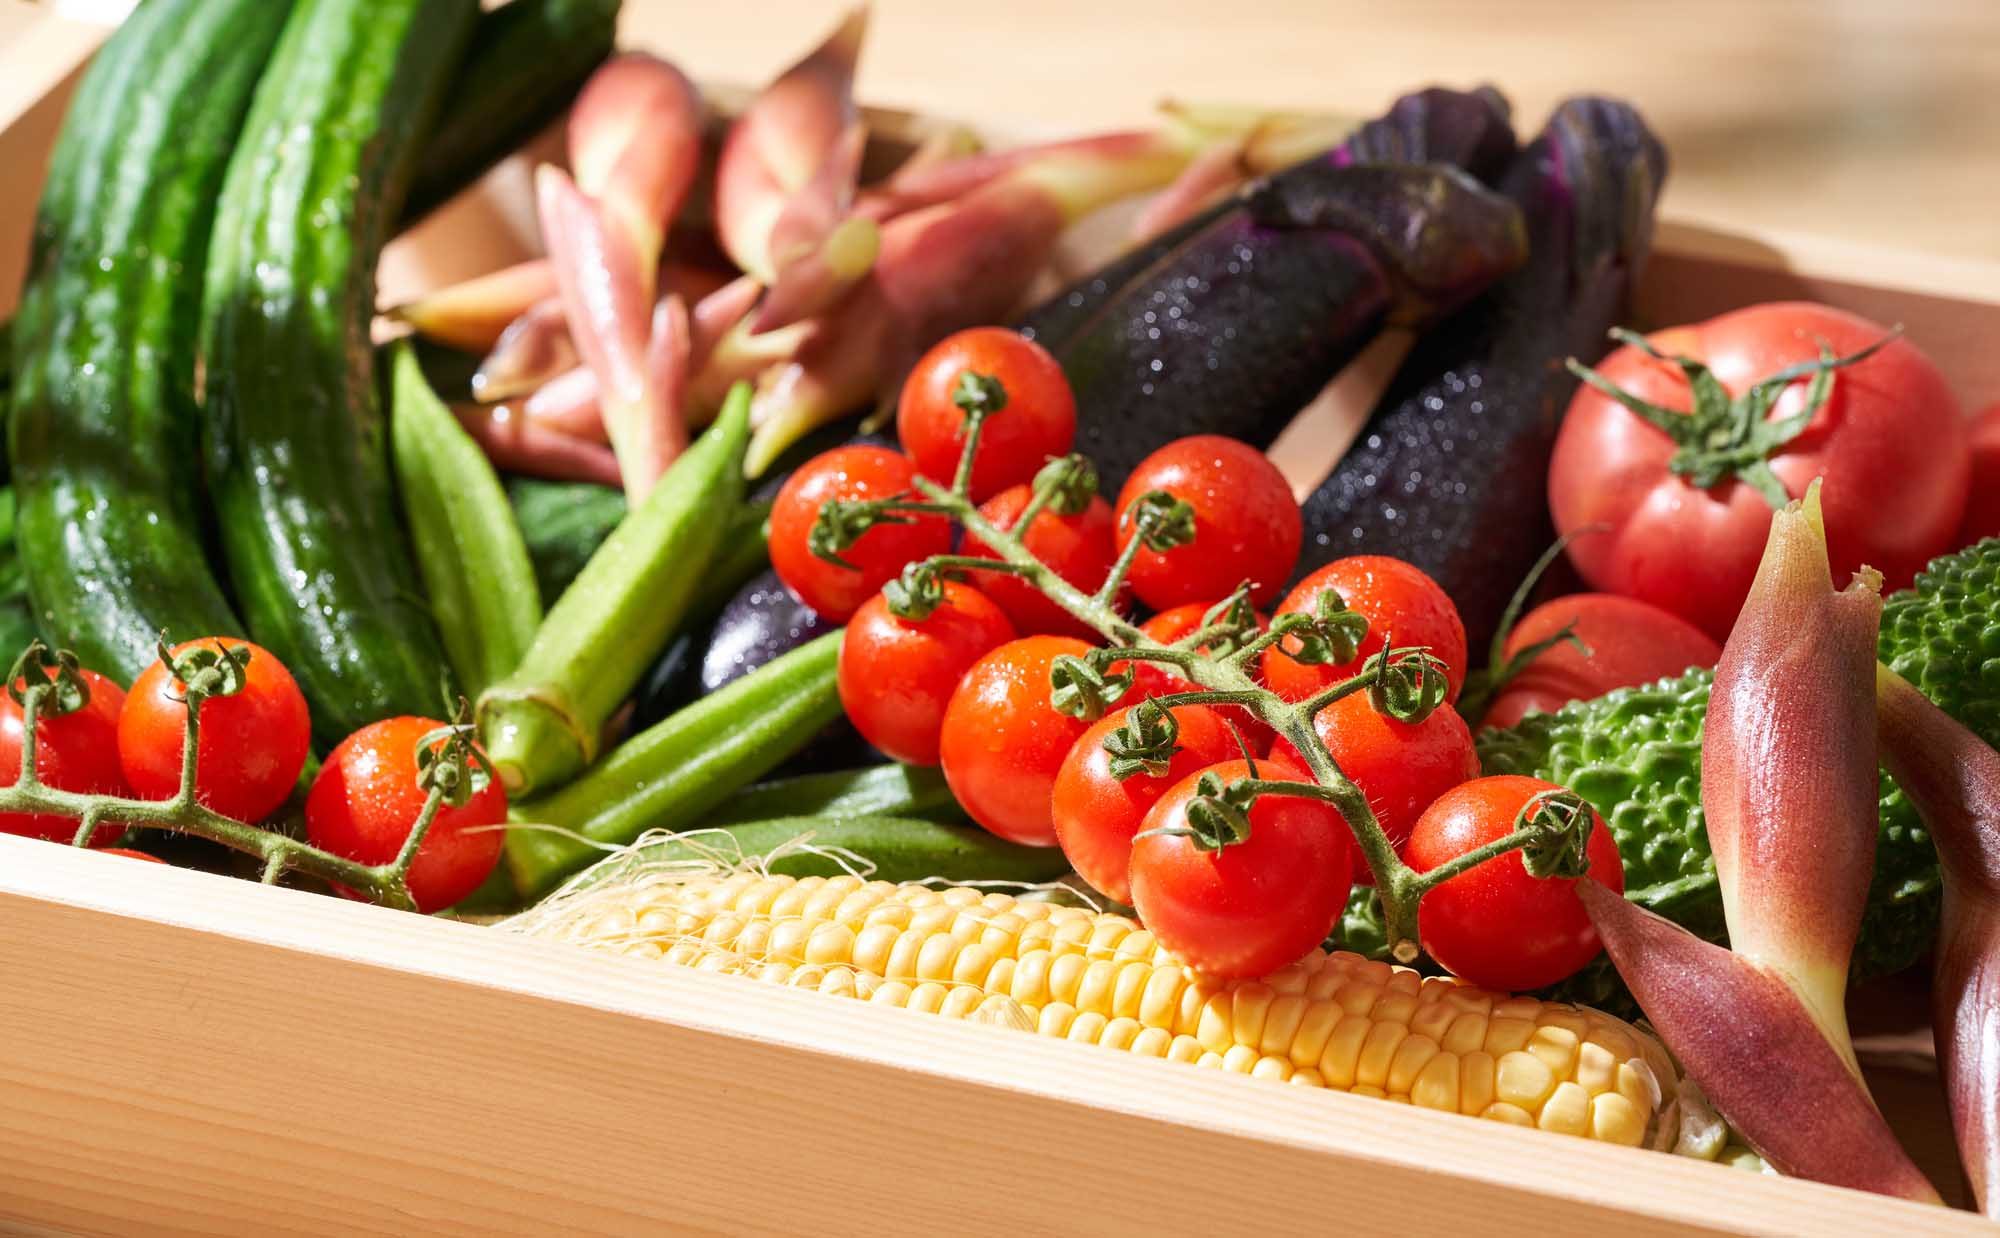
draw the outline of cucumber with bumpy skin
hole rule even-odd
[[[210,480],[229,572],[252,637],[288,665],[312,705],[317,735],[330,742],[386,715],[435,712],[445,663],[394,508],[375,355],[370,343],[377,256],[399,212],[413,163],[477,15],[476,0],[300,0],[255,97],[222,191],[207,268],[202,319]]]
[[[18,544],[38,627],[93,668],[127,684],[152,661],[163,629],[176,639],[243,633],[205,554],[199,484],[195,329],[216,198],[256,86],[286,21],[290,0],[149,0],[109,38],[82,79],[58,141],[37,216],[30,270],[12,335],[11,454],[19,507]]]

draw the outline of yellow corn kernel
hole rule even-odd
[[[1490,992],[1352,955],[1316,951],[1261,981],[1222,982],[1194,976],[1129,919],[963,887],[932,888],[842,877],[795,880],[735,872],[621,890],[613,879],[559,897],[512,923],[517,928],[612,951],[844,997],[959,1018],[1181,1062],[1631,1145],[1644,1145],[1662,1102],[1661,1073],[1672,1068],[1655,1041],[1602,1012]]]

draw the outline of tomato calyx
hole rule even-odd
[[[90,686],[82,676],[80,663],[73,653],[66,650],[52,651],[38,639],[34,639],[16,660],[8,674],[7,695],[26,712],[32,697],[41,718],[60,716],[76,712],[86,707],[90,700]]]
[[[1285,651],[1293,660],[1307,665],[1345,665],[1356,657],[1369,629],[1368,617],[1351,609],[1337,590],[1327,589],[1319,595],[1311,615],[1295,613],[1280,616],[1272,623],[1271,632],[1276,635],[1296,637],[1298,648]]]
[[[1529,799],[1515,818],[1515,830],[1530,835],[1521,847],[1523,864],[1529,874],[1537,878],[1580,878],[1589,870],[1590,862],[1586,850],[1593,824],[1593,810],[1574,792],[1564,788],[1539,793]]]
[[[1039,470],[1033,480],[1034,497],[1014,526],[1025,531],[1039,511],[1045,509],[1062,516],[1074,516],[1083,513],[1099,492],[1100,479],[1094,464],[1082,455],[1074,453],[1052,459]]]
[[[1803,432],[1830,396],[1834,371],[1858,363],[1900,337],[1900,327],[1854,353],[1839,357],[1822,341],[1818,360],[1790,365],[1749,386],[1740,397],[1733,397],[1707,364],[1697,358],[1663,352],[1637,333],[1614,327],[1611,338],[1680,369],[1688,382],[1691,406],[1687,412],[1670,409],[1633,394],[1572,357],[1564,362],[1571,373],[1670,437],[1677,446],[1667,468],[1699,489],[1710,489],[1733,477],[1757,491],[1776,510],[1781,510],[1791,498],[1770,467],[1768,458]],[[1768,414],[1792,382],[1811,377],[1803,409],[1792,415],[1772,421]]]
[[[1169,709],[1149,697],[1132,709],[1123,724],[1104,738],[1103,747],[1110,756],[1108,768],[1112,776],[1121,782],[1143,773],[1156,777],[1165,775],[1174,756],[1182,750],[1179,744],[1180,724]]]
[[[247,671],[252,655],[248,645],[230,645],[220,640],[188,648],[177,656],[163,639],[158,644],[158,656],[171,675],[183,688],[184,694],[180,699],[190,702],[237,695],[247,686]]]
[[[474,743],[476,728],[472,722],[470,705],[461,697],[452,723],[423,734],[418,742],[415,757],[417,787],[428,796],[436,796],[441,806],[461,808],[492,784],[497,776],[485,755]]]
[[[1128,510],[1137,535],[1127,549],[1127,558],[1134,552],[1132,548],[1141,545],[1147,549],[1162,553],[1192,543],[1196,536],[1195,513],[1192,505],[1164,490],[1153,490],[1139,497]]]
[[[1189,800],[1182,815],[1186,825],[1163,826],[1137,833],[1135,840],[1156,836],[1189,838],[1200,851],[1218,852],[1226,847],[1248,842],[1251,832],[1250,811],[1257,799],[1261,780],[1248,779],[1226,784],[1212,771],[1201,775],[1197,784],[1198,794]]]
[[[890,612],[898,618],[914,623],[920,623],[929,618],[945,600],[942,573],[927,560],[905,565],[899,576],[883,585],[883,596]]]
[[[1086,721],[1097,721],[1132,689],[1136,676],[1130,667],[1116,673],[1108,671],[1112,651],[1099,649],[1083,657],[1067,654],[1056,656],[1050,667],[1051,690],[1050,703],[1060,713]]]
[[[1003,383],[995,376],[967,369],[960,372],[952,393],[952,403],[967,415],[968,419],[981,418],[1004,409],[1008,402],[1008,393]]]

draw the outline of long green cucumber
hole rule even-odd
[[[749,386],[738,383],[712,425],[659,480],[643,503],[623,520],[552,607],[516,673],[483,694],[478,716],[487,755],[510,795],[544,794],[567,782],[594,759],[602,729],[683,621],[710,571],[725,531],[743,502],[742,460],[749,437]]]
[[[834,876],[852,870],[844,857],[872,866],[869,878],[895,882],[931,880],[1040,883],[1057,880],[1071,871],[1060,848],[1023,846],[1005,841],[976,826],[948,825],[926,820],[889,816],[839,816],[807,815],[724,824],[662,839],[591,871],[613,879],[628,865],[646,865],[685,859],[757,860],[777,853],[767,866],[771,872],[791,876]]]
[[[16,543],[16,501],[12,487],[0,485],[0,658],[9,662],[20,654],[37,635],[32,613],[26,597],[26,588]]]
[[[477,0],[300,0],[258,89],[224,184],[206,273],[202,328],[210,478],[228,569],[251,634],[290,668],[313,707],[316,733],[331,741],[386,715],[435,711],[444,660],[394,508],[374,350],[370,345],[377,258],[402,201],[412,164],[476,18]]]
[[[481,17],[419,163],[404,212],[412,219],[451,197],[549,123],[569,104],[590,74],[612,52],[621,0],[512,0]]]
[[[12,334],[11,454],[19,504],[19,545],[37,620],[46,636],[104,674],[127,683],[151,662],[162,630],[177,638],[243,633],[204,552],[195,380],[201,280],[218,192],[252,97],[291,7],[290,0],[149,0],[110,37],[83,76],[55,150],[36,221],[31,267]]]
[[[836,631],[820,637],[694,703],[624,743],[582,777],[551,795],[515,806],[505,857],[521,897],[536,899],[596,858],[604,847],[627,845],[649,829],[696,829],[736,791],[770,771],[835,719],[841,709],[834,680],[841,635]]]
[[[918,818],[952,823],[966,818],[939,769],[888,763],[851,770],[840,770],[779,779],[754,785],[731,797],[713,818],[716,824],[743,822],[779,817],[877,817]]]
[[[400,498],[432,614],[462,691],[474,695],[514,671],[531,643],[543,614],[529,553],[504,490],[487,456],[430,388],[413,350],[404,344],[392,350],[391,450]]]

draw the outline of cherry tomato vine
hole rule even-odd
[[[1131,709],[1124,725],[1102,739],[1126,777],[1171,759],[1177,749],[1173,727],[1161,726],[1162,709],[1185,705],[1238,706],[1291,742],[1313,781],[1258,777],[1208,789],[1188,806],[1188,818],[1241,827],[1201,832],[1195,843],[1211,850],[1240,843],[1251,805],[1260,796],[1291,796],[1324,802],[1340,812],[1375,878],[1392,955],[1407,963],[1419,954],[1417,906],[1425,892],[1489,859],[1525,847],[1551,875],[1579,876],[1590,814],[1537,813],[1525,816],[1508,835],[1420,873],[1400,858],[1361,790],[1341,769],[1314,726],[1315,715],[1340,701],[1364,693],[1372,709],[1399,721],[1418,724],[1447,703],[1452,691],[1445,664],[1425,646],[1396,646],[1388,631],[1376,651],[1363,656],[1370,622],[1328,589],[1309,611],[1280,614],[1262,627],[1244,588],[1211,609],[1195,629],[1171,643],[1161,643],[1119,613],[1117,601],[1142,550],[1161,555],[1196,541],[1195,508],[1166,490],[1152,490],[1119,505],[1133,531],[1097,590],[1086,594],[1035,555],[1021,536],[1039,511],[1080,512],[1098,490],[1095,468],[1080,454],[1058,457],[1039,470],[1026,508],[1009,529],[998,528],[973,501],[969,484],[982,433],[991,419],[1007,416],[1005,393],[982,392],[982,399],[964,401],[963,452],[951,487],[919,474],[900,495],[825,503],[806,538],[812,554],[833,563],[872,528],[943,516],[956,520],[990,557],[941,554],[909,564],[883,591],[891,613],[916,622],[925,618],[944,596],[939,580],[976,571],[1007,573],[1018,577],[1108,643],[1084,654],[1057,656],[1050,669],[1050,703],[1061,712],[1092,723],[1124,704],[1142,665],[1168,668],[1188,689],[1150,697],[1158,709]],[[1294,702],[1259,685],[1254,674],[1264,653],[1282,644],[1298,663],[1359,669]]]
[[[460,721],[425,735],[417,747],[418,786],[427,793],[424,805],[399,853],[387,863],[368,865],[328,852],[280,832],[238,820],[207,807],[196,796],[196,768],[203,704],[244,691],[252,651],[245,646],[212,641],[175,653],[162,641],[159,652],[185,707],[180,781],[175,793],[163,801],[65,791],[43,783],[38,764],[38,721],[78,711],[88,705],[91,688],[74,655],[33,641],[9,671],[7,691],[22,713],[21,768],[17,782],[0,790],[0,812],[58,815],[78,822],[72,845],[84,848],[104,826],[150,829],[194,835],[262,860],[264,883],[273,883],[292,870],[353,890],[387,906],[416,910],[407,879],[424,839],[443,808],[461,806],[493,777],[460,710]]]

